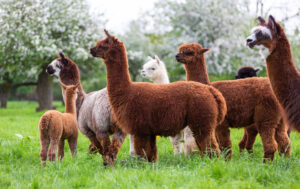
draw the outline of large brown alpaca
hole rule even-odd
[[[221,150],[225,150],[229,149],[230,156],[231,158],[231,149],[232,145],[230,139],[230,127],[235,128],[246,127],[255,124],[256,128],[251,127],[247,128],[247,135],[248,135],[246,147],[248,150],[252,149],[257,130],[261,136],[264,149],[264,161],[267,159],[273,160],[277,147],[277,142],[281,153],[285,153],[289,157],[290,148],[289,139],[287,135],[287,128],[284,123],[283,125],[281,108],[276,98],[273,93],[268,78],[250,78],[238,80],[226,81],[221,81],[210,83],[206,69],[204,54],[209,49],[204,49],[201,45],[194,43],[181,45],[179,48],[179,52],[176,56],[177,61],[183,63],[186,70],[186,76],[188,81],[197,81],[206,84],[210,84],[220,91],[223,95],[227,104],[227,113],[223,123],[216,128],[216,136]]]
[[[62,87],[66,90],[66,98],[65,113],[61,113],[55,110],[51,110],[44,113],[39,122],[39,128],[41,147],[40,155],[41,159],[42,166],[46,165],[47,156],[48,151],[48,158],[51,161],[55,161],[55,154],[58,148],[58,154],[60,161],[64,156],[64,147],[65,141],[67,138],[70,149],[72,156],[76,153],[78,132],[78,129],[76,117],[76,107],[75,105],[77,89],[79,85],[79,83],[75,85],[66,86],[61,82]],[[49,144],[51,149],[48,150]]]
[[[123,131],[134,136],[134,145],[136,154],[152,162],[157,160],[156,135],[167,136],[174,136],[188,125],[193,132],[197,144],[202,154],[207,150],[208,152],[219,153],[218,145],[215,138],[215,129],[218,123],[223,121],[226,111],[226,104],[222,94],[212,87],[194,82],[187,82],[183,81],[170,84],[155,84],[144,82],[131,82],[129,74],[126,50],[124,44],[114,37],[109,35],[105,29],[107,38],[98,41],[95,47],[91,49],[91,54],[95,57],[103,58],[107,71],[107,85],[109,100],[113,114],[118,124]]]
[[[267,72],[270,79],[271,85],[274,92],[281,105],[283,108],[289,123],[293,128],[300,132],[300,77],[299,73],[296,68],[292,58],[290,46],[289,42],[283,28],[281,27],[279,23],[276,23],[274,17],[270,15],[269,19],[267,24],[264,19],[258,16],[258,21],[260,22],[260,26],[258,26],[252,29],[252,35],[247,38],[247,45],[252,48],[255,46],[263,46],[268,49],[266,61],[267,65]]]
[[[118,152],[126,136],[116,125],[114,120],[112,117],[108,99],[107,90],[106,88],[86,94],[83,89],[80,83],[80,74],[78,66],[69,58],[64,56],[63,53],[59,53],[59,57],[51,62],[48,67],[46,71],[50,74],[56,74],[63,83],[67,85],[71,85],[75,83],[79,83],[78,92],[76,103],[77,117],[78,125],[80,130],[84,135],[88,137],[91,142],[90,148],[89,148],[91,152],[100,152],[103,158],[104,165],[114,162]],[[62,86],[62,93],[65,100],[65,90]],[[110,135],[112,135],[112,143],[110,140]]]

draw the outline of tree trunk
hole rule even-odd
[[[41,73],[39,74],[38,78],[37,91],[37,95],[39,106],[36,110],[37,111],[39,111],[47,109],[53,109],[52,105],[53,97],[52,81],[52,77],[49,76],[49,74],[47,74],[44,68],[43,68]]]
[[[1,108],[7,108],[7,102],[9,90],[3,89],[2,87],[1,92],[0,97],[1,95],[0,99],[1,97]]]

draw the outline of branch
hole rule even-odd
[[[298,12],[291,16],[287,16],[281,20],[281,22],[285,22],[292,18],[300,16],[300,10],[299,8]]]

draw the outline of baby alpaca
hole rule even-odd
[[[160,84],[165,84],[170,83],[166,67],[165,66],[164,62],[162,62],[155,54],[155,59],[153,59],[150,57],[148,57],[149,61],[143,65],[143,70],[142,68],[141,74],[142,76],[149,79],[153,81],[153,83]],[[182,134],[183,132],[182,131],[174,137],[170,137],[170,140],[173,146],[174,155],[176,155],[182,153],[183,145],[181,141],[183,140]]]
[[[93,56],[103,58],[107,71],[107,87],[109,100],[114,117],[121,129],[125,132],[133,135],[134,139],[134,146],[136,154],[147,159],[149,161],[154,163],[157,159],[156,135],[167,136],[174,136],[188,125],[193,132],[197,144],[202,154],[207,152],[219,154],[218,145],[215,138],[215,129],[218,124],[223,121],[226,111],[226,103],[221,93],[212,87],[195,82],[190,82],[182,81],[169,84],[154,84],[146,82],[132,82],[129,75],[126,49],[123,43],[111,35],[105,30],[107,36],[104,40],[99,40],[96,44],[90,51]]]
[[[64,148],[65,140],[67,138],[70,149],[72,156],[76,154],[77,145],[78,129],[76,117],[76,107],[75,105],[77,89],[79,85],[79,83],[75,85],[67,86],[65,86],[62,82],[61,85],[66,91],[66,100],[65,113],[61,113],[55,110],[47,111],[41,118],[39,122],[39,128],[41,147],[40,155],[42,167],[46,165],[47,155],[48,151],[48,159],[51,161],[55,161],[55,154],[58,148],[58,155],[60,160],[62,160],[64,156]],[[49,152],[48,150],[49,144],[50,146]]]

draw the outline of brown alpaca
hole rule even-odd
[[[51,62],[47,68],[47,72],[50,74],[54,74],[58,75],[61,82],[67,85],[71,85],[75,83],[79,83],[76,104],[77,116],[77,120],[79,129],[84,135],[88,137],[91,142],[89,149],[91,153],[98,152],[102,155],[104,166],[111,162],[114,162],[118,152],[126,136],[116,125],[114,120],[112,116],[110,107],[106,88],[86,94],[83,89],[80,83],[80,74],[78,66],[69,58],[64,56],[63,53],[59,53],[59,57]],[[62,86],[62,94],[65,99],[65,90]],[[110,135],[112,135],[112,143],[110,140]]]
[[[103,58],[107,71],[107,85],[109,100],[113,114],[118,124],[123,131],[134,136],[134,145],[136,154],[147,159],[148,161],[152,162],[157,161],[156,135],[165,136],[174,136],[188,125],[193,132],[197,144],[202,154],[207,150],[211,153],[219,153],[218,145],[214,135],[217,124],[223,121],[226,111],[226,104],[222,94],[212,87],[194,82],[187,82],[183,81],[170,84],[155,84],[144,82],[131,82],[128,70],[128,66],[126,50],[124,44],[114,37],[109,35],[105,29],[107,38],[97,42],[95,47],[91,49],[91,54],[95,57],[99,57]]]
[[[256,27],[252,30],[253,34],[247,38],[247,45],[252,48],[255,46],[264,46],[268,52],[267,53],[266,64],[267,62],[267,72],[270,79],[271,85],[274,92],[278,100],[283,108],[286,115],[287,120],[291,126],[300,132],[300,76],[293,61],[289,42],[283,28],[281,27],[279,23],[276,23],[274,18],[270,14],[269,19],[267,24],[264,19],[258,16],[258,20],[261,25]]]
[[[221,150],[229,150],[229,156],[231,159],[231,149],[232,145],[230,139],[230,132],[229,127],[235,128],[246,127],[255,124],[256,128],[251,127],[247,128],[247,132],[248,138],[246,146],[247,149],[252,149],[257,130],[261,136],[264,149],[264,158],[272,160],[277,149],[277,142],[281,153],[285,153],[289,157],[290,148],[289,139],[287,135],[287,128],[284,123],[283,125],[281,108],[276,98],[273,93],[268,78],[249,78],[239,80],[213,82],[211,84],[223,94],[227,104],[227,113],[223,123],[216,128],[216,136]],[[197,81],[206,84],[210,84],[206,68],[204,53],[209,50],[201,47],[201,45],[194,43],[181,45],[179,48],[179,52],[176,56],[176,60],[184,64],[186,71],[186,76],[188,81]]]
[[[48,159],[51,161],[55,161],[55,154],[58,148],[58,154],[60,161],[64,156],[64,148],[65,140],[67,139],[72,156],[75,155],[77,147],[78,130],[76,116],[76,107],[75,105],[77,89],[79,85],[79,83],[75,85],[67,86],[61,83],[62,87],[64,87],[66,91],[66,100],[65,113],[62,113],[55,110],[51,110],[44,113],[39,122],[39,128],[41,147],[40,155],[42,167],[46,165],[47,155],[48,151]],[[50,145],[49,152],[48,150],[49,144]]]

